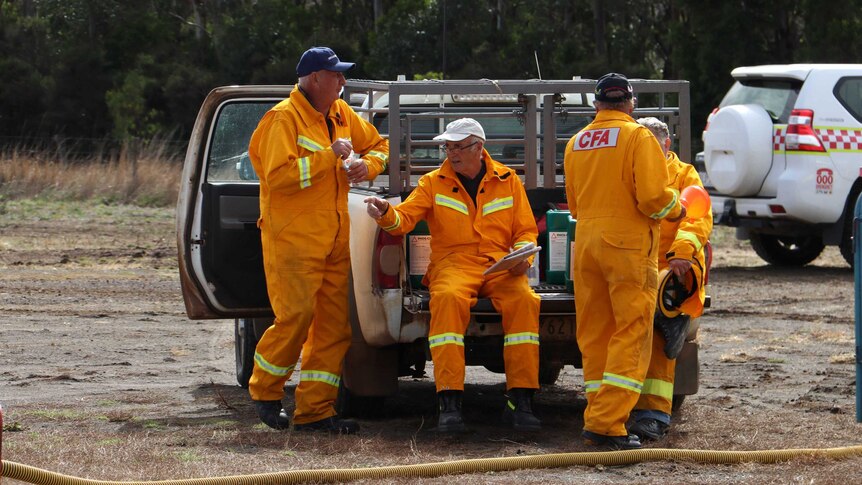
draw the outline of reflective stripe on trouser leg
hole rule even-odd
[[[540,299],[529,286],[526,275],[513,276],[506,272],[501,272],[486,281],[479,293],[481,296],[490,298],[495,308],[501,315],[504,334],[504,346],[503,351],[507,385],[507,389],[517,388],[538,389],[539,349],[539,329],[538,323],[540,304]]]
[[[585,382],[593,386],[587,388],[588,405],[584,415],[584,429],[604,435],[623,436],[627,434],[625,423],[638,397],[649,363],[652,329],[652,313],[654,309],[657,286],[657,262],[645,255],[655,253],[658,236],[654,233],[651,246],[649,239],[634,231],[632,240],[643,242],[641,249],[621,249],[606,243],[601,236],[605,230],[621,231],[614,228],[620,221],[605,221],[585,220],[577,226],[575,265],[575,290],[577,313],[579,317],[578,340],[583,356]],[[596,381],[601,382],[594,392]]]
[[[484,278],[481,273],[485,268],[478,264],[476,259],[465,255],[454,254],[437,263],[429,274],[430,304],[431,320],[429,334],[429,345],[434,366],[435,387],[438,392],[445,390],[464,390],[465,365],[463,336],[469,321],[470,307],[476,303],[476,296]]]
[[[651,359],[642,391],[637,403],[635,409],[655,410],[671,415],[676,360],[668,359],[664,352],[665,341],[660,332],[654,332],[653,338]]]
[[[335,247],[322,270],[324,274],[322,286],[316,297],[314,318],[309,334],[308,340],[303,348],[300,369],[300,381],[295,391],[296,407],[294,414],[294,422],[300,424],[317,421],[336,414],[334,405],[336,401],[344,357],[350,345],[351,330],[348,318],[348,291],[350,264],[348,242],[341,234],[348,234],[346,230],[341,231]]]

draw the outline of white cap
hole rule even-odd
[[[471,118],[460,118],[448,124],[445,131],[432,139],[436,141],[460,141],[472,135],[479,137],[484,141],[486,139],[484,131],[481,125],[475,120]]]

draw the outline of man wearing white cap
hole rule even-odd
[[[470,320],[470,309],[480,297],[488,297],[501,316],[504,333],[504,358],[508,398],[502,419],[518,430],[539,430],[540,422],[532,412],[532,395],[538,387],[539,342],[538,319],[540,300],[529,286],[526,273],[531,261],[526,260],[508,270],[484,275],[484,271],[511,251],[536,242],[538,232],[523,185],[515,171],[492,159],[484,148],[485,132],[475,119],[463,118],[449,123],[444,133],[433,139],[444,143],[443,148],[448,155],[441,167],[423,176],[409,196],[395,208],[386,201],[375,197],[365,199],[369,215],[385,230],[394,235],[408,234],[420,220],[427,221],[431,235],[431,257],[423,282],[431,290],[429,344],[433,362],[439,409],[438,430],[445,432],[464,430],[461,408],[465,372],[464,335]]]

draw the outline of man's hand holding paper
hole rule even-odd
[[[528,258],[541,250],[541,246],[537,246],[533,243],[529,243],[505,256],[482,273],[485,275],[508,270],[517,274],[523,274],[529,266]],[[520,273],[517,271],[520,269]]]

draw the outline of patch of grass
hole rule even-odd
[[[19,432],[24,431],[25,428],[17,421],[15,421],[8,423],[4,422],[2,429],[5,432]]]
[[[132,421],[134,416],[131,412],[114,410],[108,412],[105,417],[108,422],[127,422]]]
[[[190,462],[198,462],[203,460],[204,458],[198,454],[192,451],[184,450],[186,451],[176,452],[177,457],[180,461],[185,463]]]
[[[834,343],[850,342],[852,340],[850,336],[844,332],[820,329],[811,329],[811,335],[813,339],[820,341]]]
[[[171,151],[167,142],[163,140],[152,140],[136,146],[127,146],[114,153],[98,153],[89,159],[58,161],[54,152],[41,152],[23,149],[12,149],[0,154],[0,197],[0,215],[5,209],[5,200],[29,199],[64,200],[68,201],[95,200],[109,205],[120,204],[130,204],[145,207],[165,207],[175,205],[177,198],[182,167],[182,155]]]
[[[120,444],[123,441],[118,438],[110,438],[106,439],[100,440],[96,442],[96,446],[111,446]]]
[[[738,352],[733,354],[724,354],[720,356],[720,361],[726,363],[744,363],[749,361],[752,358],[744,352]]]
[[[163,429],[166,427],[164,425],[158,422],[150,420],[146,421],[145,421],[141,424],[143,428],[147,429],[158,430]]]
[[[786,360],[782,358],[769,358],[765,361],[768,363],[773,364],[782,364],[786,363]]]
[[[35,417],[53,421],[58,420],[81,420],[86,419],[86,415],[77,411],[69,410],[47,409],[43,410],[39,410],[25,411],[25,413]]]
[[[851,364],[855,363],[855,353],[843,353],[841,354],[833,355],[829,357],[829,362],[832,364]]]

